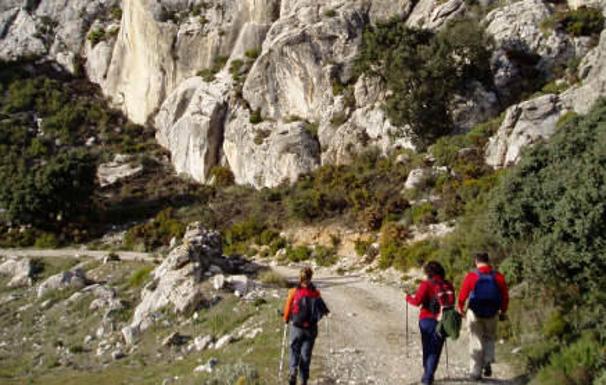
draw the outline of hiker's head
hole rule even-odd
[[[445,270],[442,265],[438,262],[434,261],[428,261],[424,266],[424,272],[427,276],[430,279],[436,276],[439,276],[443,278],[445,277]]]
[[[478,252],[474,254],[474,261],[476,265],[485,265],[490,263],[490,259],[489,255],[485,252]]]
[[[299,276],[299,280],[300,284],[306,286],[310,284],[313,276],[313,270],[309,267],[304,267],[300,272]]]

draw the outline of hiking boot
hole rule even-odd
[[[295,374],[289,376],[288,385],[296,385],[297,379],[297,375]]]
[[[492,375],[492,371],[491,364],[489,363],[487,364],[486,364],[483,371],[483,375],[486,377],[491,377]]]

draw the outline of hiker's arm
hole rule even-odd
[[[458,299],[458,304],[457,308],[462,315],[465,310],[465,304],[473,287],[473,283],[472,280],[473,276],[469,273],[465,278],[461,286]]]
[[[427,292],[429,285],[425,282],[421,282],[414,296],[409,294],[406,295],[406,301],[410,304],[414,306],[418,306],[422,304]]]
[[[506,314],[508,309],[509,301],[509,297],[508,288],[504,277],[502,274],[498,273],[495,278],[497,284],[499,288],[501,296],[501,314]]]
[[[283,318],[285,322],[289,321],[292,304],[294,300],[295,293],[296,289],[291,289],[288,294],[288,297],[285,303],[283,313]]]

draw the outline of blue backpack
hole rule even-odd
[[[497,274],[493,271],[489,273],[482,273],[478,270],[475,271],[479,278],[469,298],[469,307],[478,318],[491,318],[496,316],[501,306],[501,294],[495,278]]]

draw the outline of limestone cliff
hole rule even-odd
[[[365,148],[376,146],[385,154],[396,148],[415,148],[410,128],[393,126],[381,108],[387,93],[380,79],[363,76],[352,80],[352,64],[360,48],[362,34],[366,26],[396,17],[411,26],[438,30],[455,18],[478,11],[462,0],[387,0],[76,0],[7,0],[0,3],[0,60],[9,61],[35,57],[53,61],[74,73],[83,68],[90,80],[99,84],[105,95],[135,123],[155,125],[159,143],[170,150],[176,171],[208,183],[213,166],[229,166],[237,182],[261,188],[292,180],[324,163],[345,163]],[[596,48],[590,38],[572,37],[558,30],[546,34],[543,23],[558,11],[552,3],[542,0],[495,3],[488,0],[480,1],[480,7],[494,7],[481,22],[495,41],[491,64],[496,88],[488,89],[479,84],[469,84],[467,92],[452,101],[455,127],[463,131],[493,116],[516,99],[528,78],[527,65],[519,57],[537,57],[531,69],[544,74],[585,56],[577,72],[581,82],[568,91],[511,106],[502,127],[487,148],[487,163],[497,167],[516,161],[520,148],[552,133],[559,116],[568,111],[585,112],[598,97],[604,95],[604,34]],[[586,5],[605,8],[602,0],[568,0],[571,9]],[[346,94],[334,89],[335,84],[351,84]]]

